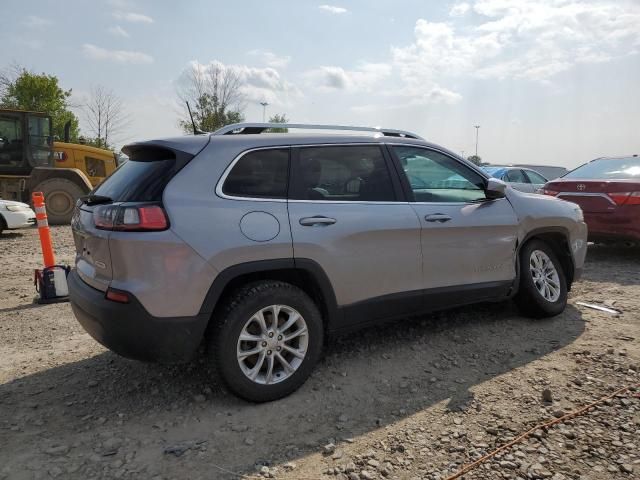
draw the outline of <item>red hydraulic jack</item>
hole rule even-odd
[[[37,224],[43,256],[44,262],[44,268],[41,270],[35,269],[34,284],[39,295],[37,302],[41,304],[63,302],[68,301],[68,287],[66,278],[70,271],[70,267],[61,265],[56,265],[50,229],[48,223],[44,196],[42,192],[33,192],[32,197],[33,203],[36,214]]]

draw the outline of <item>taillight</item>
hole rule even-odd
[[[129,303],[130,299],[128,294],[125,292],[109,288],[106,293],[106,298],[113,301],[120,303]]]
[[[640,192],[615,192],[607,194],[617,205],[640,205]]]
[[[165,212],[161,206],[158,205],[143,204],[139,205],[105,205],[97,207],[93,213],[94,223],[97,229],[120,231],[155,231],[166,230],[168,227],[168,220]]]

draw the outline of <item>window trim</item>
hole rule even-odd
[[[288,201],[294,203],[346,204],[380,204],[385,205],[403,203],[408,203],[401,186],[393,162],[388,153],[384,143],[372,142],[352,142],[348,143],[311,144],[295,145],[292,146],[290,178],[290,185]],[[307,148],[338,147],[357,147],[368,146],[378,147],[391,182],[391,186],[395,199],[391,200],[325,200],[303,199],[291,198],[291,194],[295,191],[294,180],[299,174],[299,158],[300,150]]]
[[[392,147],[398,146],[405,147],[410,147],[439,153],[449,158],[464,167],[478,174],[484,180],[485,189],[490,176],[479,168],[474,165],[470,165],[466,162],[456,157],[449,152],[442,149],[412,143],[390,142],[385,142],[390,156],[393,160],[394,167],[402,185],[407,200],[410,204],[421,205],[471,205],[478,204],[478,202],[426,202],[416,201],[414,193],[402,166],[401,161]],[[503,200],[504,198],[487,199],[486,202],[492,202],[498,200]]]
[[[291,176],[291,159],[292,157],[290,145],[282,145],[278,146],[270,146],[258,147],[246,150],[237,155],[231,163],[226,168],[215,187],[215,194],[221,198],[232,200],[252,201],[273,202],[287,202]],[[228,176],[236,164],[246,155],[255,151],[270,150],[285,150],[289,150],[287,188],[287,192],[284,198],[272,197],[257,197],[230,195],[223,192],[223,186]]]

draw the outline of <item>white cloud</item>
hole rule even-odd
[[[113,17],[119,20],[128,22],[133,23],[143,23],[150,24],[155,21],[149,16],[144,14],[131,12],[121,11],[117,11],[113,13]]]
[[[40,28],[52,25],[53,22],[50,20],[42,17],[30,15],[24,22],[24,25],[29,28]]]
[[[270,51],[261,49],[256,49],[248,52],[249,55],[259,57],[264,64],[271,67],[278,68],[284,68],[289,64],[291,60],[291,56],[280,56]]]
[[[449,15],[453,17],[457,17],[465,15],[471,8],[470,4],[466,2],[464,2],[460,3],[454,4],[450,10]]]
[[[472,7],[475,13],[484,17],[477,26],[456,28],[455,23],[418,20],[414,29],[415,39],[411,45],[392,49],[394,63],[407,83],[414,86],[445,76],[464,75],[486,78],[523,78],[535,81],[547,82],[555,75],[573,68],[576,64],[601,62],[640,52],[640,5],[599,1],[588,3],[572,0],[530,0],[526,2],[503,0],[477,0]]]
[[[84,44],[82,48],[86,57],[96,60],[105,60],[120,63],[143,64],[153,63],[154,60],[152,56],[138,51],[118,50],[112,50],[99,47],[92,44]]]
[[[284,79],[280,74],[277,69],[270,67],[252,67],[245,65],[227,65],[215,60],[207,64],[202,64],[196,61],[191,62],[189,67],[183,74],[183,75],[191,69],[195,69],[204,74],[216,68],[233,71],[239,78],[241,85],[241,91],[246,101],[254,103],[265,101],[272,105],[282,107],[290,106],[297,100],[303,97],[302,92],[292,83]],[[179,82],[183,81],[183,77],[178,80]]]
[[[384,79],[390,75],[392,70],[390,65],[382,63],[364,63],[355,69],[349,70],[336,66],[321,66],[305,73],[304,76],[311,85],[323,91],[341,90],[354,91],[370,91]]]
[[[343,14],[348,12],[349,11],[345,8],[336,6],[325,4],[318,6],[318,8],[324,11],[328,12],[332,14]]]
[[[126,38],[130,37],[129,33],[123,28],[118,25],[113,26],[108,28],[108,32],[114,36],[119,37]]]

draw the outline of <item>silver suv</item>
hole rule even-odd
[[[76,266],[68,281],[74,315],[90,335],[119,355],[149,361],[178,362],[190,360],[203,344],[230,390],[250,401],[269,401],[287,395],[303,384],[318,360],[327,334],[380,321],[466,304],[514,298],[525,316],[542,317],[557,315],[565,308],[568,291],[581,272],[586,252],[587,231],[579,206],[554,198],[517,192],[448,150],[425,141],[409,132],[361,127],[265,124],[236,124],[207,135],[134,143],[123,149],[130,159],[77,205],[72,224],[77,253]],[[269,129],[302,128],[329,131],[315,134],[268,133]]]

